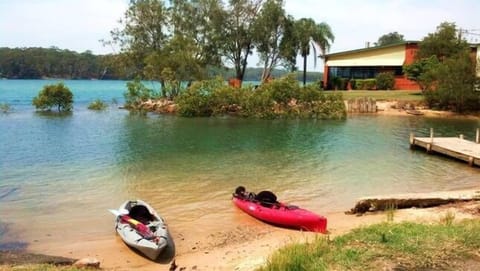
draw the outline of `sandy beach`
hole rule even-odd
[[[31,252],[75,258],[93,257],[99,260],[104,270],[171,270],[171,262],[174,258],[178,270],[252,270],[265,263],[271,253],[277,249],[290,243],[310,241],[316,238],[332,238],[347,232],[355,228],[381,222],[386,220],[386,214],[381,212],[364,214],[360,216],[354,215],[348,215],[342,212],[324,214],[328,219],[328,235],[280,228],[265,224],[252,218],[245,214],[244,221],[248,221],[247,225],[238,225],[233,231],[225,232],[213,232],[193,238],[172,229],[172,236],[175,241],[175,253],[169,252],[161,257],[157,262],[153,262],[141,256],[126,246],[119,237],[112,232],[112,236],[98,239],[84,240],[59,246],[51,246],[47,243],[33,245],[30,250]],[[471,201],[462,203],[452,204],[426,209],[404,209],[395,211],[394,221],[437,222],[448,212],[454,212],[456,221],[466,218],[480,217],[480,201]],[[412,198],[435,197],[460,198],[478,196],[480,187],[472,189],[459,191],[448,191],[406,195]],[[392,195],[388,197],[405,197],[405,195]]]
[[[406,116],[419,117],[414,115],[410,114],[404,109],[400,109],[396,108],[398,103],[399,102],[393,101],[376,101],[377,109],[377,114],[381,115],[398,116]],[[464,114],[459,114],[451,111],[447,111],[427,109],[421,107],[416,109],[416,111],[420,112],[422,117],[448,117],[457,118],[476,119],[480,118],[480,115]]]

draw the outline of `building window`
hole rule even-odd
[[[376,67],[368,66],[358,66],[354,67],[329,67],[329,78],[331,79],[335,77],[343,78],[356,79],[360,79],[375,78],[378,73],[385,72],[392,72],[395,76],[399,76],[403,75],[403,70],[402,66],[374,66]]]

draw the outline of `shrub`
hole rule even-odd
[[[11,106],[7,103],[0,103],[0,111],[3,113],[9,113],[11,109]]]
[[[305,87],[300,89],[299,91],[298,100],[302,102],[305,102],[310,103],[314,101],[316,101],[320,99],[322,95],[322,92],[318,90],[317,86],[310,84]]]
[[[466,52],[450,58],[443,62],[437,70],[438,79],[436,93],[437,101],[440,107],[453,110],[457,112],[462,112],[480,109],[480,93],[475,91],[475,84],[476,80],[475,75],[475,65],[470,58],[468,53]]]
[[[356,79],[356,89],[363,90],[372,90],[376,89],[376,79]]]
[[[377,74],[377,75],[375,79],[376,81],[376,85],[377,89],[386,90],[392,90],[394,89],[395,81],[395,77],[393,73],[391,72],[384,72]]]
[[[88,105],[88,109],[93,110],[97,110],[99,111],[104,110],[109,106],[106,103],[99,99],[96,100],[92,102]]]
[[[212,80],[207,80],[195,82],[185,91],[183,92],[174,99],[178,107],[178,113],[182,116],[190,117],[197,116],[210,116],[214,113],[213,106],[215,103],[213,100],[213,94],[216,89],[224,87],[225,83],[219,78]]]
[[[273,81],[266,83],[262,84],[257,90],[259,92],[267,92],[271,99],[276,102],[282,104],[286,104],[292,100],[293,98],[298,99],[299,94],[300,86],[294,74],[289,74],[289,75]]]
[[[308,85],[302,89],[293,75],[288,76],[265,83],[255,89],[249,87],[239,88],[234,88],[226,85],[224,81],[220,78],[213,80],[197,82],[192,85],[184,92],[179,95],[175,100],[177,104],[177,112],[182,116],[192,117],[197,116],[207,116],[229,114],[233,112],[241,116],[272,119],[273,118],[320,118],[325,119],[330,118],[341,119],[345,118],[346,114],[344,102],[341,94],[335,95],[324,95],[315,84]]]
[[[38,96],[33,99],[32,103],[37,109],[44,110],[51,110],[52,107],[57,107],[58,112],[65,111],[71,111],[73,106],[73,94],[62,82],[57,84],[45,85],[41,91],[39,92]]]
[[[127,90],[124,94],[125,100],[125,108],[132,110],[139,110],[141,104],[149,99],[153,98],[156,94],[152,90],[146,87],[141,82],[137,77],[135,80],[127,83]]]

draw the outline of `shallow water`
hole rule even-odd
[[[72,115],[59,117],[38,114],[30,104],[31,100],[46,82],[39,80],[0,80],[0,103],[5,102],[13,106],[13,113],[0,114],[0,230],[0,245],[15,242],[74,242],[80,239],[92,239],[113,235],[113,216],[106,211],[110,208],[117,208],[125,199],[140,198],[150,203],[167,219],[174,234],[197,235],[226,231],[251,220],[234,208],[230,201],[231,194],[237,185],[243,185],[253,191],[268,189],[276,192],[279,199],[304,207],[321,214],[347,210],[353,206],[357,198],[370,195],[469,188],[478,185],[479,169],[446,158],[409,150],[409,132],[426,136],[432,126],[438,136],[454,136],[462,133],[471,140],[480,121],[475,120],[382,116],[353,116],[344,121],[282,120],[257,120],[230,118],[182,118],[170,116],[149,115],[145,117],[134,116],[112,104],[106,112],[96,112],[85,109],[89,102],[98,98],[108,101],[115,99],[121,103],[125,81],[65,81],[77,97]]]

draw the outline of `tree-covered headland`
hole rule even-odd
[[[110,80],[131,80],[135,78],[134,73],[127,73],[116,64],[117,55],[113,54],[103,55],[96,55],[89,51],[81,53],[69,50],[61,49],[55,47],[47,48],[5,48],[0,48],[0,78],[13,79],[45,79],[49,78],[68,79],[87,79]],[[226,80],[235,76],[235,72],[232,68],[224,67],[208,67],[206,72],[210,75],[223,77]],[[245,72],[244,81],[260,81],[263,69],[259,68],[248,67]],[[321,80],[323,74],[319,72],[307,72],[306,82],[313,82]],[[272,69],[272,78],[278,78],[288,73],[288,71],[282,68]],[[297,72],[297,80],[302,80],[303,72]]]

